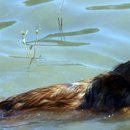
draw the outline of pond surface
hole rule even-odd
[[[91,78],[96,75],[110,70],[115,65],[129,60],[130,50],[130,0],[108,0],[110,1],[102,0],[49,0],[0,0],[0,96],[6,97],[39,87],[43,87],[54,84],[59,83],[73,82],[79,80]],[[12,124],[8,123],[0,126],[1,129],[10,130],[52,130],[78,130],[82,129],[93,130],[97,129],[108,130],[130,130],[130,122],[128,119],[123,121],[110,119],[107,122],[104,118],[88,120],[67,122],[60,119],[60,121],[55,119],[51,121],[46,120],[42,121],[37,116],[35,121],[28,120]],[[21,38],[21,31],[25,32],[28,30],[26,38],[26,46],[21,42],[25,40]]]

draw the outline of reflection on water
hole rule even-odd
[[[24,5],[28,6],[32,6],[36,5],[47,2],[54,1],[52,0],[27,0],[23,2],[26,4]]]
[[[7,21],[5,22],[0,22],[0,30],[7,27],[12,25],[16,23],[16,21]]]
[[[40,113],[27,115],[23,115],[20,117],[7,118],[7,119],[1,121],[0,124],[1,128],[2,128],[5,130],[18,130],[16,129],[23,130],[34,130],[36,129],[41,130],[45,129],[44,130],[80,130],[81,128],[84,129],[91,130],[95,130],[98,128],[102,129],[103,130],[129,130],[130,127],[128,119],[125,124],[121,124],[122,122],[106,123],[102,125],[101,121],[103,121],[109,118],[110,120],[112,117],[108,115],[93,115],[82,112],[82,115],[80,112],[66,113],[60,113],[55,114],[51,112],[47,113]],[[87,116],[90,118],[85,118],[85,116]]]
[[[112,5],[108,5],[98,6],[94,6],[88,7],[85,9],[92,10],[119,10],[130,9],[130,3],[126,3],[126,4]]]
[[[64,124],[77,122],[86,121],[86,122],[91,120],[91,121],[93,120],[98,121],[103,120],[109,118],[110,118],[115,115],[113,114],[112,116],[108,114],[100,114],[92,113],[88,111],[71,111],[65,112],[61,111],[55,112],[48,111],[50,112],[45,111],[47,112],[42,112],[38,111],[40,112],[26,113],[27,114],[23,113],[23,114],[11,117],[6,117],[8,118],[1,119],[0,124],[1,127],[8,127],[6,126],[12,127],[23,126],[31,124],[33,124],[35,125],[39,123],[43,123],[42,126],[44,126],[44,123],[49,124],[54,123],[54,122],[58,124],[62,124],[62,123]]]
[[[39,44],[38,42],[37,46],[67,46],[65,47],[70,46],[78,46],[89,45],[89,43],[77,42],[72,42],[64,40],[57,40],[45,39],[41,39],[37,41],[40,42],[44,42],[48,44]],[[56,43],[56,44],[55,45],[55,43]]]

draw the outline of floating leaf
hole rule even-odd
[[[130,3],[126,3],[126,4],[112,5],[96,6],[93,6],[85,8],[88,10],[117,10],[130,9]]]
[[[88,29],[83,29],[78,31],[68,32],[62,32],[58,33],[50,34],[45,37],[41,39],[37,40],[39,42],[45,42],[42,44],[37,43],[39,44],[36,45],[47,46],[78,46],[89,45],[90,43],[79,42],[67,41],[65,39],[63,40],[64,39],[58,40],[52,39],[50,38],[59,37],[72,36],[83,35],[93,33],[97,33],[95,32],[101,31],[97,28],[86,28]],[[27,43],[29,44],[34,43],[35,41],[31,41],[29,42]],[[46,43],[48,44],[43,44],[45,43]]]
[[[16,23],[16,21],[8,21],[4,22],[0,22],[0,29],[3,29]]]
[[[26,6],[32,6],[40,4],[47,2],[54,1],[52,0],[27,0],[24,2]]]
[[[70,36],[83,35],[93,33],[95,33],[99,31],[101,31],[97,28],[86,28],[88,29],[83,29],[78,31],[68,32],[62,32],[58,33],[50,34],[47,36],[43,38],[46,38],[57,37],[61,37]]]

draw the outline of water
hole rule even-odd
[[[42,87],[58,83],[72,82],[84,79],[88,79],[98,74],[110,70],[115,65],[121,62],[129,60],[129,53],[130,45],[129,41],[130,31],[130,5],[129,0],[92,0],[88,1],[84,0],[64,0],[63,7],[62,6],[62,0],[12,0],[14,1],[6,0],[0,0],[0,87],[0,96],[6,97],[39,87]],[[21,130],[44,130],[52,129],[75,130],[84,129],[93,130],[97,129],[108,130],[126,130],[130,129],[130,123],[129,119],[120,121],[115,119],[114,121],[110,118],[108,122],[104,119],[97,119],[78,121],[74,121],[68,122],[63,120],[59,122],[55,119],[51,121],[43,120],[39,120],[36,116],[35,121],[27,120],[15,123],[13,125],[8,122],[0,127],[1,129],[12,130],[16,129]],[[21,31],[29,30],[26,40],[31,44],[36,38],[35,30],[39,29],[38,42],[36,48],[36,52],[35,59],[32,63],[29,69],[30,58],[27,57],[27,53],[21,42]],[[63,26],[59,30],[58,18],[63,20]]]

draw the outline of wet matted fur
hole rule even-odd
[[[85,80],[70,84],[61,84],[55,85],[45,88],[40,88],[33,90],[14,96],[8,98],[1,102],[0,103],[0,113],[2,113],[4,117],[5,116],[9,116],[14,114],[15,112],[20,111],[27,111],[32,110],[39,111],[37,110],[50,111],[57,111],[64,110],[62,111],[79,110],[92,110],[98,112],[98,111],[109,112],[117,111],[126,108],[130,106],[130,61],[128,61],[117,66],[111,71],[105,74],[101,74],[95,77],[91,80]]]

